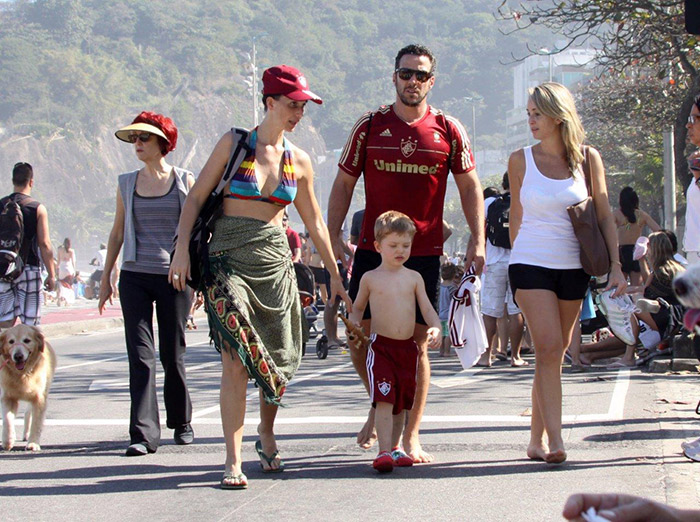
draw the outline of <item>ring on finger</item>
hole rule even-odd
[[[180,275],[178,274],[174,274],[173,277],[174,280],[178,280],[180,279]]]

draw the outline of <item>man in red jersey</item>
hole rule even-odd
[[[394,210],[404,213],[414,221],[417,231],[406,267],[418,271],[424,279],[428,296],[436,308],[439,283],[439,257],[442,252],[443,238],[442,217],[448,175],[451,170],[460,194],[461,203],[473,237],[472,248],[467,252],[466,265],[474,264],[479,274],[484,264],[484,212],[481,186],[476,173],[473,155],[466,132],[459,121],[428,105],[426,98],[434,84],[435,59],[430,50],[420,45],[410,45],[400,50],[396,57],[393,78],[397,97],[393,104],[363,115],[354,126],[339,161],[339,169],[329,199],[328,224],[335,255],[343,260],[340,232],[350,204],[354,188],[360,176],[364,173],[366,211],[355,257],[349,295],[354,299],[357,294],[359,282],[364,273],[379,266],[381,258],[374,248],[374,224],[377,217],[385,211]],[[430,462],[434,458],[422,449],[419,439],[419,427],[426,401],[430,377],[430,369],[427,351],[427,327],[421,315],[417,313],[414,338],[420,350],[416,396],[403,437],[404,449],[417,462]],[[368,419],[358,436],[358,443],[363,447],[369,448],[377,437],[374,431],[374,413],[371,409]],[[353,350],[351,356],[355,368],[367,388],[366,354]],[[371,313],[367,306],[362,328],[369,334]]]

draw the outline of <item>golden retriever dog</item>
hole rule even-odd
[[[48,393],[56,369],[56,355],[49,343],[45,341],[44,336],[38,328],[26,325],[17,325],[0,333],[0,387],[3,419],[2,448],[9,451],[14,446],[15,440],[14,423],[20,400],[31,403],[25,414],[23,440],[27,440],[26,449],[30,451],[40,451],[40,439],[46,411]]]

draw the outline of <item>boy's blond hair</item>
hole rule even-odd
[[[378,243],[389,234],[394,233],[401,235],[409,235],[412,241],[416,232],[416,228],[412,220],[406,215],[397,211],[387,211],[380,215],[375,221],[374,232],[375,239]]]

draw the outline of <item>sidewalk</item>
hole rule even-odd
[[[42,305],[41,329],[49,337],[72,335],[80,333],[118,327],[123,326],[123,319],[119,299],[115,300],[113,305],[108,304],[103,314],[99,314],[97,307],[98,300],[77,299],[74,303],[68,306],[59,307],[52,303]]]

